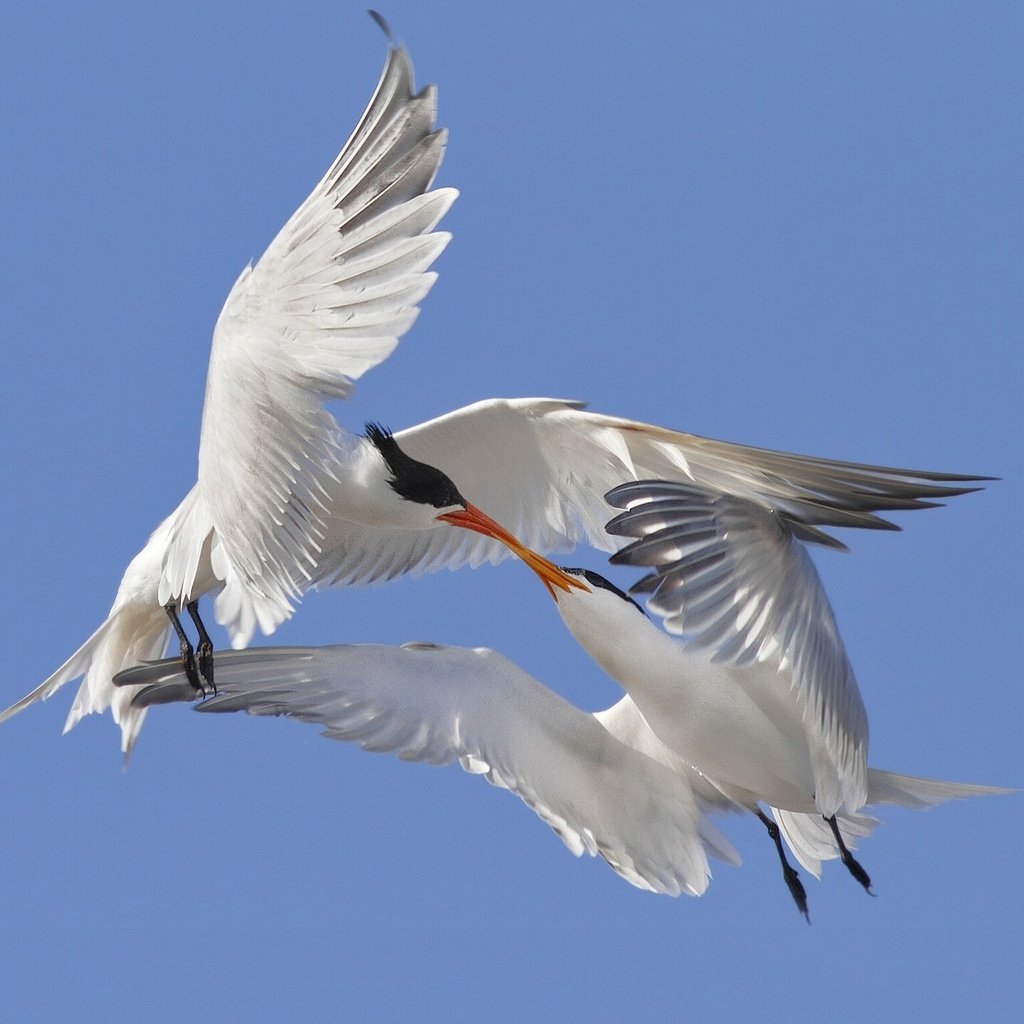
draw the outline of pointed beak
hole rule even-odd
[[[473,505],[468,503],[464,509],[442,514],[435,517],[440,521],[491,537],[504,544],[538,575],[553,599],[558,600],[557,589],[568,593],[572,588],[590,592],[589,587],[576,577],[563,571],[551,562],[522,544],[499,524]]]

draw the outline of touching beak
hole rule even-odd
[[[468,502],[465,508],[436,516],[438,520],[494,538],[504,544],[538,575],[555,601],[559,598],[556,589],[567,592],[574,588],[590,592],[589,587],[576,577],[564,572],[551,562],[522,544],[510,533],[483,512]]]

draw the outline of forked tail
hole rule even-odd
[[[35,702],[47,699],[65,684],[79,677],[83,679],[65,724],[64,732],[68,731],[86,714],[103,712],[109,707],[122,732],[122,750],[126,755],[131,752],[145,716],[145,709],[131,707],[132,692],[114,687],[112,680],[115,673],[143,661],[161,658],[166,647],[169,624],[165,611],[157,604],[140,605],[127,603],[113,610],[108,618],[71,657],[35,689],[0,713],[0,724]]]
[[[912,809],[926,809],[951,799],[962,799],[978,796],[1006,794],[1013,791],[1006,788],[949,782],[900,774],[868,768],[868,805],[890,804]],[[786,842],[801,865],[816,877],[821,877],[821,861],[838,858],[839,852],[830,828],[825,819],[818,815],[792,812],[772,808],[772,812]],[[859,839],[871,834],[880,822],[877,818],[865,813],[849,814],[837,813],[836,820],[847,847],[854,850]]]
[[[868,804],[892,804],[912,809],[926,809],[951,799],[962,799],[979,796],[1008,794],[1014,790],[1001,787],[957,783],[899,774],[876,769],[868,769]]]

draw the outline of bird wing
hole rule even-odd
[[[324,492],[336,464],[337,425],[322,401],[347,395],[355,379],[387,357],[418,315],[418,306],[437,276],[428,270],[451,236],[432,230],[458,194],[452,189],[428,190],[442,159],[446,133],[435,129],[436,93],[432,86],[414,95],[411,63],[405,51],[392,47],[376,90],[350,139],[315,189],[279,232],[257,264],[245,269],[229,294],[214,331],[205,398],[199,458],[199,490],[220,547],[211,554],[223,577],[228,568],[261,599],[288,612],[316,560],[323,528]],[[160,600],[188,592],[194,567],[195,538],[182,538],[165,561]]]
[[[394,434],[409,456],[443,469],[463,494],[536,551],[567,551],[583,541],[603,550],[613,551],[622,542],[605,531],[608,508],[603,495],[622,481],[655,478],[688,482],[788,513],[799,537],[842,548],[842,544],[819,527],[839,526],[898,529],[875,513],[931,507],[943,498],[967,492],[977,477],[861,465],[742,446],[588,411],[581,403],[547,398],[484,400]],[[459,530],[404,531],[364,528],[339,520],[328,523],[316,577],[319,585],[376,581],[407,572],[501,560],[510,553],[500,543]]]
[[[573,854],[600,854],[620,875],[641,888],[671,894],[704,892],[710,875],[700,832],[700,816],[687,781],[613,737],[593,716],[569,704],[503,656],[491,650],[412,644],[401,647],[366,645],[317,648],[260,648],[216,654],[217,695],[194,705],[202,713],[244,710],[256,715],[283,715],[322,726],[324,736],[355,742],[369,751],[392,753],[404,759],[442,765],[457,758],[466,770],[516,794],[557,833]],[[195,698],[176,659],[129,669],[117,677],[117,685],[145,686],[133,699],[136,706]]]
[[[650,594],[647,607],[664,617],[667,630],[685,636],[688,647],[713,652],[712,661],[742,667],[756,663],[777,664],[777,685],[788,687],[804,708],[804,729],[810,741],[818,805],[860,807],[866,800],[867,717],[852,668],[821,581],[789,515],[767,509],[756,502],[673,481],[641,481],[616,487],[607,495],[610,504],[627,510],[607,523],[609,532],[632,540],[612,557],[612,563],[653,567],[654,571],[636,584],[631,592]],[[736,672],[736,680],[764,680],[765,674]]]
[[[616,703],[603,711],[594,712],[594,717],[613,735],[623,743],[665,766],[687,780],[702,810],[715,814],[742,813],[746,807],[731,800],[699,771],[685,762],[659,739],[651,728],[631,696],[627,694]],[[731,843],[717,828],[707,815],[701,815],[699,827],[705,849],[718,860],[736,866],[741,864],[740,856]]]

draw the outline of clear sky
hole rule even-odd
[[[942,510],[903,515],[904,534],[846,535],[853,553],[818,557],[871,717],[874,765],[963,781],[1022,786],[1021,590],[1022,64],[1024,10],[1019,3],[391,3],[382,9],[412,54],[419,82],[437,81],[450,146],[439,180],[463,191],[445,226],[455,233],[419,323],[339,414],[355,430],[370,416],[397,429],[482,397],[536,395],[588,399],[595,409],[742,442],[859,460],[1004,477]],[[457,769],[416,767],[321,739],[310,727],[157,708],[125,773],[111,719],[91,718],[61,738],[71,687],[0,728],[0,1015],[6,1020],[673,1020],[1016,1021],[1022,997],[1021,796],[976,801],[919,813],[893,811],[860,853],[878,894],[870,900],[836,863],[809,884],[811,928],[795,913],[764,830],[752,819],[723,822],[745,865],[719,868],[705,897],[670,899],[634,890],[598,861],[577,861],[525,806]],[[386,45],[359,3],[58,3],[10,6],[0,41],[2,311],[4,614],[3,705],[50,673],[103,619],[125,564],[193,483],[210,328],[241,266],[258,255],[335,155],[376,83]],[[435,641],[496,647],[584,708],[605,707],[618,693],[568,638],[543,591],[521,565],[506,565],[309,598],[276,639],[290,643]],[[603,556],[584,550],[570,560],[601,569]]]

